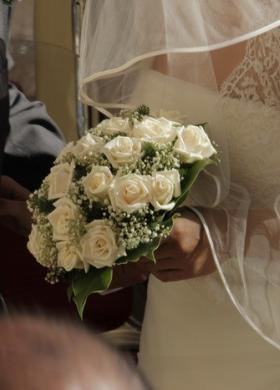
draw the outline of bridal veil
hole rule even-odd
[[[181,115],[183,120],[189,123],[207,123],[207,131],[219,147],[221,163],[211,168],[201,176],[191,195],[188,205],[199,215],[207,234],[219,274],[235,307],[254,329],[268,341],[280,349],[280,179],[280,170],[274,152],[280,149],[280,95],[278,107],[264,99],[261,103],[248,100],[245,105],[241,98],[231,99],[221,96],[219,82],[213,66],[212,52],[265,35],[280,26],[280,4],[278,0],[87,0],[82,30],[80,76],[80,95],[83,102],[93,106],[106,115],[110,115],[120,109],[132,108],[140,104],[148,104],[155,113],[161,110],[170,111],[165,115]],[[260,53],[261,59],[257,66],[270,67],[272,74],[280,64],[280,55],[278,50],[279,64],[269,62],[267,52]],[[240,143],[240,159],[237,148],[231,148],[233,142]],[[274,50],[273,38],[264,50]],[[244,171],[243,179],[238,180],[238,170]],[[262,88],[272,88],[264,83]]]

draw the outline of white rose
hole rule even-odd
[[[96,220],[87,225],[87,233],[83,237],[81,241],[82,257],[84,262],[93,266],[97,268],[107,267],[111,267],[115,262],[118,257],[119,250],[117,246],[115,234],[110,226],[107,221],[101,220]]]
[[[76,157],[81,158],[91,153],[99,153],[104,143],[102,139],[103,138],[92,136],[89,132],[88,134],[84,136],[78,141],[77,142],[72,151],[72,152]]]
[[[211,142],[208,136],[204,130],[202,126],[189,125],[189,126],[178,129],[178,140],[177,140],[174,148],[180,156],[181,160],[186,163],[192,163],[196,161],[211,157],[216,151]]]
[[[124,176],[115,178],[112,183],[109,191],[109,195],[110,199],[113,209],[119,209],[128,213],[131,213],[138,210],[142,208],[148,204],[150,200],[150,195],[148,178],[144,176],[140,176],[135,174],[129,174]]]
[[[92,136],[89,132],[75,143],[71,142],[65,146],[59,155],[57,159],[57,161],[62,161],[64,157],[65,157],[69,154],[71,154],[75,156],[75,157],[82,158],[86,155],[92,153],[98,153],[101,149],[104,143],[101,137]]]
[[[181,193],[180,180],[180,176],[178,171],[174,170],[164,171],[156,173],[151,178],[151,202],[156,210],[162,209],[166,210],[170,210],[174,207],[175,203],[172,199],[178,197]]]
[[[113,176],[109,168],[104,166],[93,166],[91,171],[83,180],[83,184],[85,191],[86,195],[91,199],[95,200],[96,199],[102,199],[106,196],[109,186],[113,179]]]
[[[180,127],[182,126],[182,122],[186,120],[186,117],[180,111],[174,110],[166,110],[160,109],[157,116],[166,118],[167,119],[173,122],[174,122],[174,124]]]
[[[113,139],[104,146],[103,152],[106,156],[114,168],[117,168],[126,164],[131,163],[135,161],[140,157],[141,153],[141,141],[127,137],[118,136]]]
[[[72,180],[74,169],[74,164],[62,163],[64,164],[58,164],[51,168],[51,173],[47,176],[46,180],[49,184],[48,197],[49,200],[56,199],[64,197],[67,193],[69,189]]]
[[[36,259],[41,265],[46,267],[50,265],[49,263],[43,262],[42,263],[41,257],[41,253],[45,246],[45,240],[43,236],[38,228],[38,226],[34,224],[32,224],[32,228],[27,245],[27,247],[30,252]]]
[[[130,126],[128,118],[115,117],[111,117],[113,118],[103,120],[97,127],[97,129],[101,130],[104,134],[108,134],[109,135],[119,133],[128,133],[130,130]]]
[[[82,261],[81,255],[75,247],[71,245],[71,243],[64,241],[62,242],[58,242],[57,245],[58,252],[57,263],[59,267],[63,268],[68,272],[75,268],[76,269],[80,269],[84,268],[84,265]]]
[[[133,127],[132,133],[133,137],[138,138],[145,141],[154,141],[160,143],[171,142],[175,138],[178,127],[177,128],[175,123],[165,118],[157,118],[147,117],[139,122],[135,124],[134,129]]]
[[[67,198],[62,198],[54,203],[55,208],[47,217],[53,228],[53,239],[57,241],[64,241],[69,239],[69,222],[77,217],[77,208],[71,200]]]

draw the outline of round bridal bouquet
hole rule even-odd
[[[148,107],[142,106],[134,111],[126,111],[117,116],[104,120],[78,141],[69,143],[62,151],[51,170],[39,189],[32,194],[29,201],[29,207],[33,217],[33,223],[28,245],[30,251],[41,265],[47,268],[47,279],[51,284],[63,279],[68,283],[68,294],[74,301],[81,316],[88,296],[95,292],[101,292],[108,288],[111,282],[113,273],[118,265],[136,261],[143,256],[155,261],[154,252],[158,247],[162,238],[167,236],[171,230],[176,210],[183,203],[200,172],[209,164],[215,160],[216,151],[202,126],[185,125],[164,118],[151,116]]]

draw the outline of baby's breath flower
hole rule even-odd
[[[56,284],[60,281],[61,277],[62,276],[66,273],[65,272],[63,269],[56,266],[52,266],[50,267],[49,267],[48,271],[45,277],[45,279],[48,283],[52,284]]]

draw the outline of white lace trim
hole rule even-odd
[[[248,42],[244,58],[222,85],[220,93],[225,99],[223,104],[221,117],[228,129],[230,139],[229,144],[232,175],[232,180],[243,185],[248,190],[253,202],[259,206],[267,206],[272,207],[280,191],[279,164],[279,152],[277,147],[280,143],[280,29],[277,28]]]
[[[245,55],[243,60],[223,83],[220,92],[222,96],[264,103],[267,106],[280,109],[280,29],[277,28],[269,32],[253,39],[248,42]]]

